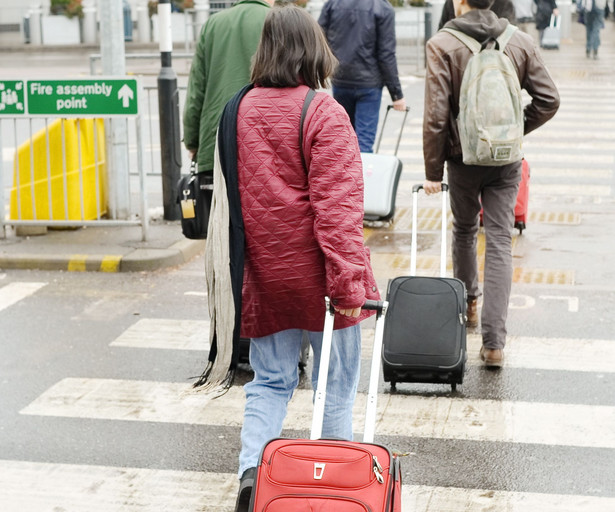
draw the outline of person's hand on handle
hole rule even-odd
[[[345,309],[340,309],[336,307],[334,307],[336,312],[343,316],[351,317],[355,318],[359,316],[361,312],[361,308]]]
[[[400,98],[402,99],[397,100],[392,103],[394,110],[401,111],[405,111],[406,109],[406,102],[404,98]]]
[[[441,192],[442,188],[442,183],[440,182],[426,180],[423,184],[423,188],[426,194],[428,195],[435,194]]]

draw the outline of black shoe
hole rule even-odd
[[[235,512],[248,512],[256,474],[256,467],[246,469],[241,477],[239,489],[236,505]]]

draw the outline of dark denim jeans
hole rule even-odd
[[[333,86],[333,96],[344,108],[348,114],[357,135],[360,151],[369,153],[373,152],[373,147],[378,127],[379,114],[382,96],[382,88],[342,88]]]

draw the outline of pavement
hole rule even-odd
[[[183,264],[202,252],[206,242],[186,239],[183,235],[178,221],[166,221],[158,219],[150,222],[148,240],[143,242],[141,228],[137,226],[119,227],[87,227],[76,229],[48,229],[44,235],[35,235],[26,228],[16,230],[7,226],[5,238],[0,231],[0,269],[24,269],[119,272],[130,271],[151,271]],[[560,51],[543,51],[545,61],[556,77],[559,72],[564,77],[570,75],[591,77],[593,62],[584,60],[584,27],[573,22],[571,29],[571,37],[563,40]],[[18,33],[0,33],[0,64],[5,57],[19,62],[20,55],[40,55],[42,61],[52,52],[79,53],[83,55],[98,51],[98,47],[84,47],[68,49],[44,49],[21,44]],[[601,34],[602,38],[600,74],[610,80],[615,76],[615,59],[612,59],[615,42],[615,26],[611,17]],[[400,74],[420,76],[415,63],[406,69],[400,64]],[[141,47],[128,44],[127,51],[143,51]],[[154,47],[149,44],[148,49],[155,52]]]

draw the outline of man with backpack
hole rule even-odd
[[[479,213],[482,206],[486,243],[483,290],[484,294],[481,318],[483,344],[480,354],[481,360],[488,366],[502,366],[506,334],[506,320],[512,280],[512,227],[514,223],[514,208],[521,178],[522,156],[521,144],[523,135],[533,131],[554,116],[559,106],[558,92],[532,39],[489,10],[491,0],[454,0],[456,18],[448,22],[426,45],[427,62],[423,134],[423,145],[426,174],[424,189],[427,194],[440,192],[446,162],[453,222],[453,261],[454,275],[465,283],[468,295],[467,326],[478,327],[477,299],[480,295],[478,282],[477,237],[479,226]],[[525,89],[532,101],[523,108],[520,89]]]

